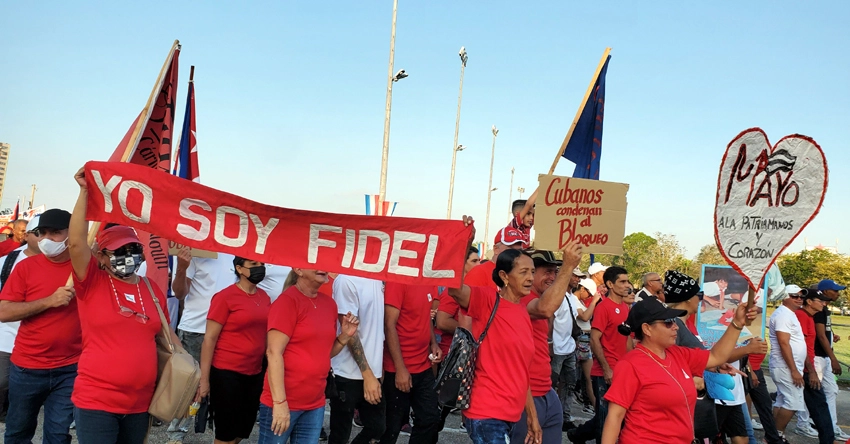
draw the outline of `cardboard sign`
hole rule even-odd
[[[753,288],[760,288],[766,272],[780,254],[815,216],[822,205],[828,182],[827,162],[819,145],[811,138],[797,134],[784,137],[774,147],[760,128],[751,128],[741,133],[729,143],[720,166],[714,220],[716,244],[724,258],[747,279]]]
[[[629,186],[626,184],[548,175],[539,175],[539,195],[535,210],[535,248],[556,251],[562,250],[571,239],[584,245],[586,253],[607,254],[619,255],[623,253],[622,245],[624,236],[627,204],[626,196]]]
[[[194,248],[190,248],[190,252],[192,257],[203,258],[217,258],[218,254],[215,252],[208,251]],[[187,247],[172,241],[169,241],[169,250],[168,254],[172,256],[178,255],[181,249]]]

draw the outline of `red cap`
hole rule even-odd
[[[102,231],[97,238],[98,248],[113,251],[125,245],[133,243],[141,244],[141,242],[134,229],[126,226],[114,226]]]
[[[494,241],[494,245],[500,243],[508,246],[524,242],[524,238],[521,232],[511,227],[505,227],[497,233]]]

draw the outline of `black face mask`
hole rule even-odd
[[[256,266],[248,269],[250,272],[249,276],[246,279],[251,283],[255,285],[259,284],[260,282],[264,280],[266,272],[266,267],[261,265],[262,266]]]

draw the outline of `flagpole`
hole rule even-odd
[[[607,60],[611,50],[608,46],[604,51],[596,70],[585,93],[584,97],[579,106],[573,121],[557,154],[547,174],[552,175],[570,140],[580,118],[583,110],[590,96],[598,78]]]
[[[152,111],[152,106],[156,96],[161,89],[164,80],[164,76],[171,64],[176,50],[180,50],[180,45],[179,40],[175,40],[159,74],[148,100],[140,115],[140,117],[137,121],[131,137],[120,160],[121,163],[126,163],[131,157],[138,145],[140,133],[149,119]],[[101,224],[100,222],[93,222],[90,226],[87,240],[89,245],[93,245]]]

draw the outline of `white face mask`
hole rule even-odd
[[[46,257],[51,258],[55,257],[63,253],[67,248],[66,242],[67,238],[60,242],[53,241],[47,238],[43,238],[38,242],[38,246],[41,251]]]

